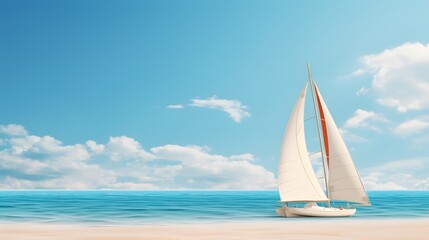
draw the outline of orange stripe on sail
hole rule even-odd
[[[318,92],[316,86],[314,86],[317,98],[318,107],[320,115],[320,119],[322,128],[322,132],[324,141],[324,144],[327,161],[328,166],[329,168],[329,156],[330,158],[329,151],[328,136],[326,124],[325,117],[321,103]]]

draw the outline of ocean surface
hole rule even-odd
[[[0,192],[0,223],[79,223],[99,225],[132,224],[162,224],[177,223],[242,221],[262,221],[266,220],[279,221],[300,221],[296,219],[287,219],[276,216],[275,208],[280,206],[278,192],[274,191],[62,191],[56,190],[40,191],[27,191],[7,190]],[[411,218],[429,218],[429,191],[368,191],[372,207],[357,207],[357,212],[353,219],[365,219],[388,218],[396,219]],[[335,202],[336,207],[345,203]]]

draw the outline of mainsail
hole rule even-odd
[[[328,170],[329,174],[328,183],[329,194],[330,200],[341,200],[359,203],[366,205],[370,205],[368,197],[358,173],[350,154],[330,113],[317,87],[314,82],[314,88],[317,98],[317,104],[318,104],[324,142],[324,151],[326,155],[326,161],[328,165]]]
[[[329,201],[318,182],[308,156],[308,152],[305,139],[304,128],[304,109],[307,87],[307,83],[302,91],[293,111],[290,117],[285,131],[281,148],[279,163],[278,182],[281,201],[285,202],[302,201]]]

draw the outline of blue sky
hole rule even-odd
[[[425,31],[429,18],[426,13],[429,3],[417,0],[411,4],[404,1],[299,1],[46,1],[13,1],[1,0],[0,6],[0,78],[2,89],[0,96],[0,188],[7,188],[248,188],[275,188],[278,153],[286,121],[307,78],[306,61],[310,63],[322,94],[344,136],[366,185],[371,189],[400,189],[429,188],[428,166],[429,122],[429,71],[429,32]],[[310,123],[307,130],[309,151],[318,150],[313,127]]]

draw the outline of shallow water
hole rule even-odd
[[[168,223],[243,221],[285,220],[276,216],[274,209],[279,206],[279,197],[277,191],[61,191],[57,190],[53,191],[17,191],[0,191],[0,223],[30,222],[35,223],[78,223],[101,224],[148,224],[155,223],[159,224]],[[369,191],[372,207],[359,207],[353,219],[400,218],[429,218],[429,191]],[[344,203],[334,202],[334,206],[345,205]]]

